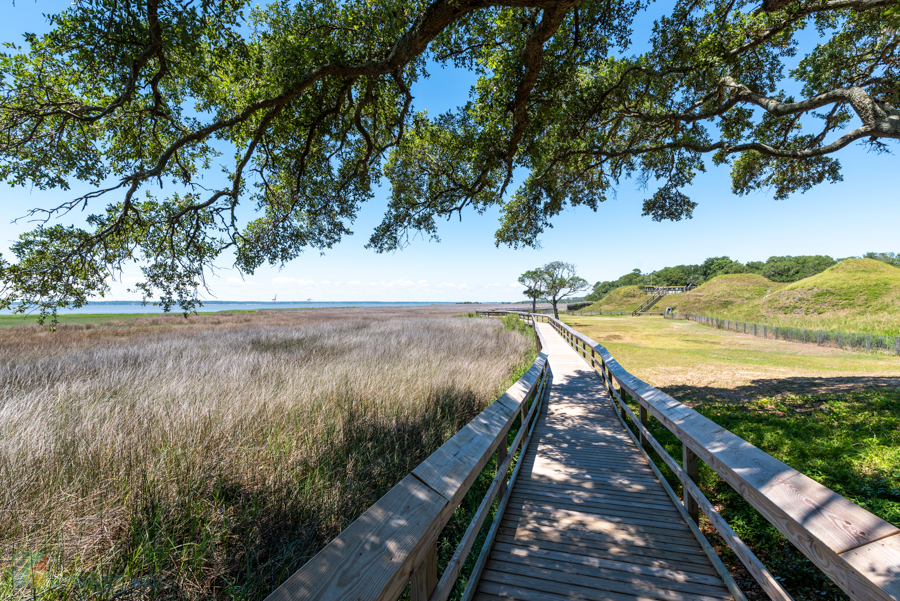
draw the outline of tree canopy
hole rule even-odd
[[[545,272],[540,268],[536,268],[528,271],[519,276],[517,281],[525,287],[522,293],[532,301],[532,312],[536,312],[536,306],[537,300],[543,297],[546,291],[544,279]]]
[[[283,264],[309,248],[328,249],[348,233],[359,209],[383,178],[390,182],[390,207],[368,242],[376,252],[402,248],[414,232],[436,237],[438,220],[499,206],[503,215],[494,241],[513,246],[534,245],[556,215],[570,205],[595,209],[629,177],[649,188],[642,212],[656,220],[689,218],[697,204],[684,192],[709,159],[730,169],[735,194],[772,189],[777,199],[841,177],[836,153],[854,142],[882,152],[900,135],[897,76],[900,11],[895,0],[684,0],[659,5],[652,33],[636,33],[635,19],[654,5],[638,0],[277,0],[260,7],[245,0],[79,0],[52,17],[47,35],[26,34],[21,48],[9,41],[0,61],[0,178],[14,185],[67,189],[76,180],[96,190],[36,213],[50,219],[13,245],[14,259],[0,261],[1,303],[52,312],[106,291],[108,275],[129,261],[141,264],[145,295],[192,309],[205,272],[224,251],[234,252],[237,268],[248,274],[264,263]],[[471,70],[478,78],[466,104],[444,114],[430,115],[417,109],[411,86],[445,65]],[[87,227],[66,226],[64,213],[88,208]],[[238,206],[251,205],[254,218],[241,220]]]
[[[551,302],[555,317],[558,319],[558,302],[564,298],[589,289],[590,285],[587,281],[576,275],[576,268],[573,264],[560,261],[553,261],[536,270],[539,274],[543,295]]]

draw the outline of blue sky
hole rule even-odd
[[[579,274],[590,282],[615,278],[637,267],[646,273],[670,265],[700,262],[710,256],[726,255],[741,261],[764,260],[771,255],[824,254],[839,257],[858,255],[868,251],[899,251],[900,204],[892,172],[898,165],[893,155],[873,155],[858,146],[841,153],[844,181],[776,202],[766,192],[739,198],[731,194],[727,168],[710,167],[687,192],[699,205],[690,221],[657,223],[641,215],[641,204],[646,194],[633,182],[624,182],[615,199],[602,203],[596,212],[581,208],[564,212],[541,238],[541,249],[514,250],[493,245],[493,233],[499,224],[496,210],[480,215],[465,212],[462,219],[439,224],[440,244],[417,238],[405,251],[379,255],[363,248],[372,229],[380,222],[386,203],[387,187],[380,188],[375,199],[363,207],[353,228],[354,234],[323,255],[313,250],[281,269],[264,267],[244,279],[223,260],[219,272],[208,279],[211,299],[228,300],[305,299],[310,297],[318,301],[362,300],[383,301],[502,301],[523,299],[515,278],[524,271],[555,259],[575,263]],[[51,207],[71,197],[72,192],[46,192],[0,185],[0,253],[9,258],[8,247],[20,233],[33,227],[26,222],[9,223],[33,207]],[[0,41],[20,42],[23,31],[44,32],[47,24],[41,13],[60,11],[69,3],[38,0],[1,0]],[[414,88],[416,107],[437,114],[465,102],[471,80],[465,73],[437,72]],[[114,283],[110,300],[140,298],[125,291],[140,275],[136,267],[123,273],[121,282]]]

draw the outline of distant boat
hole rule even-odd
[[[308,303],[312,302],[314,300],[311,298],[309,298],[305,301]]]
[[[273,304],[277,302],[277,293],[274,298],[272,300]]]

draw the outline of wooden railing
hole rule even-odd
[[[541,352],[527,372],[509,389],[395,486],[269,596],[267,601],[310,599],[321,600],[396,600],[409,584],[411,601],[445,601],[449,596],[495,500],[499,497],[498,511],[469,580],[463,599],[469,598],[483,568],[520,465],[516,465],[508,482],[507,475],[517,450],[527,448],[538,412],[547,395],[552,377],[546,354]],[[438,581],[437,544],[440,534],[494,453],[497,457],[496,475],[442,575]],[[508,434],[518,414],[522,419],[514,440],[508,447]],[[539,331],[535,328],[539,349],[544,346]],[[525,320],[533,323],[530,316],[524,315]]]
[[[688,285],[686,286],[643,286],[642,289],[646,294],[662,294],[660,295],[683,293],[691,289],[693,285]]]
[[[537,320],[547,322],[600,373],[609,392],[618,406],[620,421],[653,466],[653,462],[647,451],[651,446],[683,484],[683,508],[698,522],[700,509],[763,589],[774,600],[788,600],[792,598],[714,508],[697,485],[700,459],[732,487],[847,594],[854,600],[900,600],[900,529],[885,521],[766,453],[666,394],[627,372],[604,347],[552,317],[534,316]],[[647,428],[649,416],[654,417],[681,441],[683,450],[682,465],[678,464],[655,439]],[[630,396],[639,406],[639,418],[623,399]],[[637,436],[628,426],[628,419],[637,427]]]

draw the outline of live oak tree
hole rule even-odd
[[[576,275],[576,267],[572,264],[559,261],[553,261],[539,269],[545,295],[551,302],[555,316],[558,320],[558,302],[563,298],[589,289],[590,285],[587,281]]]
[[[437,220],[498,207],[503,215],[494,241],[512,246],[533,245],[559,212],[573,205],[595,209],[628,177],[650,189],[642,211],[655,220],[689,218],[697,204],[683,192],[707,162],[729,166],[736,195],[770,188],[777,199],[841,177],[836,153],[854,143],[882,153],[900,136],[898,65],[900,14],[896,0],[684,0],[654,5],[638,0],[283,0],[260,6],[243,0],[77,0],[53,17],[47,35],[26,34],[22,47],[9,43],[0,61],[0,177],[10,184],[46,190],[83,182],[94,191],[30,214],[47,219],[13,245],[14,258],[0,260],[0,305],[52,312],[106,291],[110,274],[134,261],[144,270],[139,290],[169,306],[196,307],[196,290],[218,257],[233,252],[236,268],[250,274],[263,263],[284,264],[307,248],[328,249],[348,233],[358,210],[382,179],[390,184],[389,208],[368,244],[379,253],[404,247],[412,233],[437,237]],[[470,70],[478,78],[464,106],[431,116],[416,109],[413,85],[447,65]],[[632,22],[649,7],[658,12],[652,32],[635,31]],[[85,226],[72,226],[65,213],[89,209]]]
[[[541,269],[534,269],[526,272],[518,278],[518,282],[525,287],[523,294],[532,300],[532,313],[536,312],[536,301],[545,295],[545,287],[543,278],[544,274]]]

